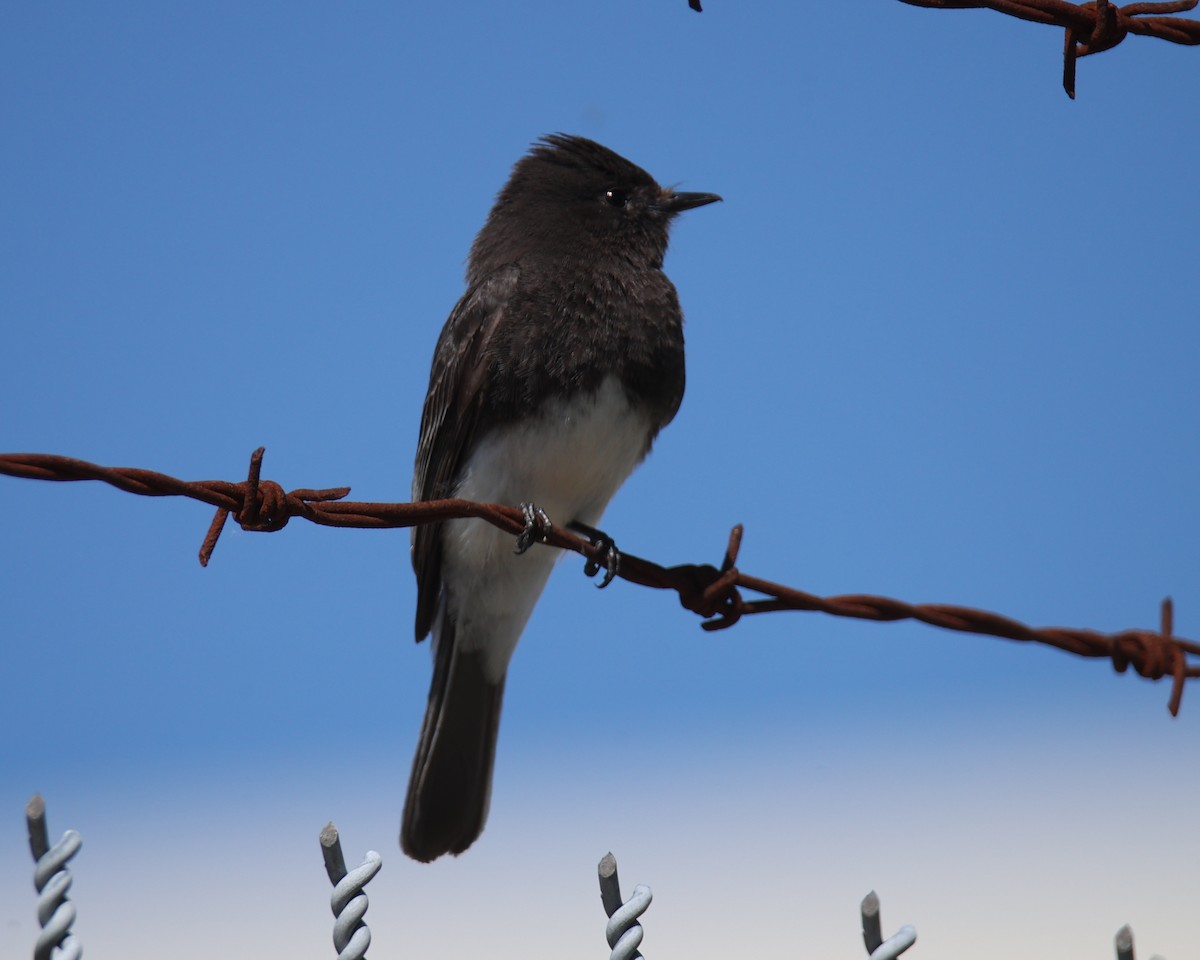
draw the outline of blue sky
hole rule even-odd
[[[732,523],[746,524],[743,569],[820,594],[865,593],[983,606],[1040,626],[1155,627],[1160,598],[1175,597],[1179,635],[1200,637],[1196,259],[1199,52],[1140,37],[1079,65],[1078,101],[1060,91],[1060,33],[984,11],[928,11],[885,0],[820,15],[800,5],[618,1],[602,5],[162,4],[8,5],[0,16],[0,312],[4,325],[0,450],[51,452],[200,479],[241,479],[253,448],[266,445],[265,475],[291,488],[351,485],[356,500],[405,500],[433,342],[461,290],[465,255],[511,165],[537,136],[558,130],[597,138],[668,182],[726,197],[677,221],[667,262],[688,318],[688,391],[680,414],[611,506],[603,525],[626,550],[667,563],[717,561]],[[146,958],[169,936],[181,955],[327,956],[329,931],[317,832],[334,819],[355,862],[369,846],[385,856],[368,915],[378,955],[604,955],[594,864],[611,848],[626,882],[653,886],[645,955],[858,954],[857,901],[877,888],[886,928],[915,923],[918,957],[1105,956],[1120,924],[1133,923],[1140,955],[1190,956],[1195,838],[1175,827],[1200,801],[1197,691],[1172,721],[1165,687],[1057,652],[925,628],[776,613],[710,636],[670,597],[620,583],[596,592],[572,558],[559,565],[510,672],[490,824],[464,857],[419,867],[400,856],[395,835],[429,676],[428,650],[411,643],[414,594],[406,532],[289,528],[267,537],[228,530],[208,570],[194,559],[211,511],[190,501],[141,499],[95,484],[55,485],[3,478],[4,694],[0,706],[0,932],[0,957],[26,956],[36,928],[21,810],[34,790],[47,795],[51,830],[80,829],[77,929],[89,954]]]

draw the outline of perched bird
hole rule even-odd
[[[505,679],[511,655],[551,571],[557,550],[525,550],[545,522],[591,526],[679,407],[685,385],[683,318],[674,286],[662,271],[670,224],[677,213],[722,199],[714,194],[681,192],[661,187],[641,168],[590,139],[558,134],[543,137],[517,162],[469,253],[466,292],[450,314],[437,343],[422,418],[413,483],[414,500],[454,497],[523,506],[528,524],[515,552],[511,538],[483,520],[464,519],[413,528],[412,555],[418,588],[415,630],[418,642],[432,631],[434,668],[427,709],[412,769],[400,835],[402,850],[420,862],[463,852],[479,837],[486,819]]]

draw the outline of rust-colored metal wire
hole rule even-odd
[[[941,604],[910,604],[886,597],[863,595],[821,597],[743,573],[736,565],[743,530],[740,525],[733,528],[720,566],[689,564],[668,567],[622,552],[618,576],[633,583],[677,592],[682,606],[702,616],[704,630],[727,629],[745,615],[783,610],[818,611],[837,616],[879,621],[913,619],[949,630],[1044,644],[1084,657],[1109,659],[1119,673],[1132,666],[1139,675],[1154,680],[1172,678],[1169,710],[1177,715],[1185,681],[1200,676],[1200,666],[1188,661],[1200,654],[1200,644],[1174,636],[1171,601],[1163,601],[1160,630],[1136,629],[1107,634],[1091,630],[1058,627],[1034,628],[1000,615],[971,608]],[[184,481],[161,473],[137,468],[110,468],[67,457],[42,454],[0,454],[0,474],[51,481],[99,480],[140,496],[186,496],[218,507],[200,551],[200,563],[207,565],[227,518],[232,515],[242,528],[251,531],[276,531],[295,516],[326,526],[395,528],[465,517],[481,518],[516,536],[524,527],[523,513],[517,507],[455,499],[408,503],[373,503],[344,501],[350,488],[284,490],[278,483],[261,479],[262,447],[252,455],[246,481]],[[556,525],[547,532],[545,543],[584,555],[592,572],[604,563],[605,546],[587,541]],[[761,594],[765,599],[743,599],[742,590]]]
[[[1057,26],[1065,29],[1063,85],[1069,97],[1075,98],[1076,59],[1110,49],[1132,34],[1154,37],[1182,45],[1200,45],[1200,21],[1166,15],[1190,11],[1196,7],[1198,0],[1174,0],[1170,2],[1139,2],[1119,7],[1106,0],[1078,4],[1054,0],[901,0],[909,5],[943,9],[986,8],[1029,21]]]

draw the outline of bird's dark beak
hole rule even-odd
[[[694,192],[677,192],[669,190],[664,190],[659,201],[656,205],[658,209],[671,214],[698,207],[722,200],[720,196],[712,193]]]

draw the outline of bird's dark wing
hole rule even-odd
[[[488,346],[504,316],[519,278],[519,269],[512,264],[496,271],[472,286],[457,303],[444,326],[435,351],[428,392],[423,411],[413,482],[413,500],[438,499],[453,496],[455,481],[476,440],[488,379]],[[412,529],[412,559],[418,585],[416,637],[419,642],[430,632],[441,588],[441,524],[426,524]]]

